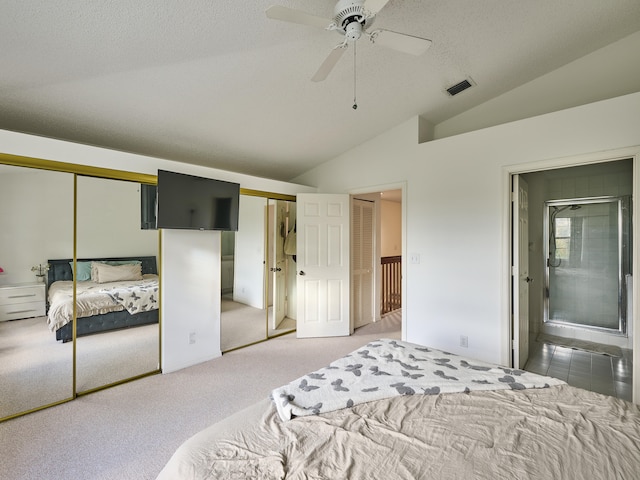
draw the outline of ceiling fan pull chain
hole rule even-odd
[[[356,70],[356,48],[357,42],[353,42],[354,58],[354,96],[352,108],[355,110],[358,108],[356,97],[356,87],[357,83]]]

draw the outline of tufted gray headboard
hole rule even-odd
[[[73,280],[73,272],[71,266],[73,259],[52,259],[47,261],[50,266],[47,278],[47,284],[50,285],[55,281],[68,280]],[[142,274],[158,274],[157,265],[155,256],[136,256],[134,257],[120,257],[77,259],[78,262],[91,261],[116,261],[141,260]]]

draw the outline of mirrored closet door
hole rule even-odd
[[[237,232],[221,232],[221,344],[221,349],[224,352],[267,339],[266,319],[267,313],[264,294],[265,282],[265,216],[268,199],[255,196],[241,195],[239,205],[239,220]]]
[[[78,176],[77,185],[76,341],[77,371],[76,388],[79,394],[159,370],[158,266],[158,231],[141,228],[141,185],[137,182]]]
[[[0,299],[0,419],[9,418],[19,414],[72,399],[74,395],[73,386],[73,343],[62,344],[56,340],[55,325],[47,319],[47,265],[50,258],[73,258],[73,216],[74,174],[0,164]]]
[[[290,249],[295,243],[295,201],[271,198],[267,192],[245,193],[240,195],[239,227],[237,232],[221,232],[221,350],[225,352],[265,340],[295,330],[295,250],[285,253],[285,243]]]

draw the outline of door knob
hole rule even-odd
[[[278,267],[274,269],[276,270],[275,271],[279,272],[282,271],[282,268]]]
[[[303,271],[301,271],[300,270],[299,275],[303,276],[307,274]]]
[[[528,276],[525,279],[526,282],[528,283],[532,283],[534,279]]]

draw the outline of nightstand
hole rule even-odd
[[[45,283],[22,283],[24,284],[0,285],[0,321],[4,321],[20,319],[32,317],[44,316],[46,302],[45,287]]]

